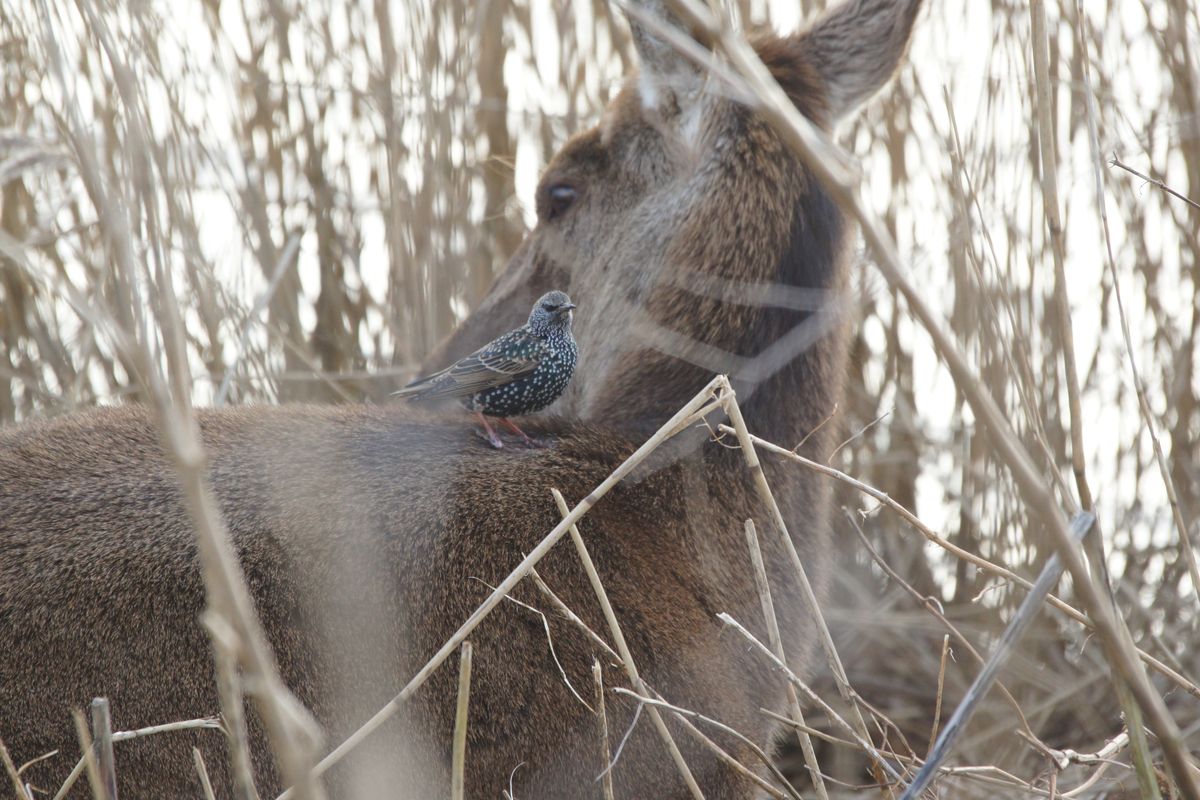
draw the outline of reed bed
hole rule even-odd
[[[789,735],[776,762],[806,796],[859,797],[895,769],[911,779],[1061,542],[1009,454],[1019,454],[1047,504],[1096,515],[1086,546],[1095,589],[1129,630],[1133,657],[1181,735],[1172,743],[1129,722],[1137,704],[1113,688],[1114,656],[1103,633],[1082,622],[1080,573],[1059,583],[1007,660],[933,785],[942,797],[1191,797],[1177,770],[1200,742],[1197,567],[1190,543],[1200,537],[1200,409],[1196,371],[1200,282],[1200,18],[1186,0],[935,3],[921,14],[910,58],[893,84],[837,137],[862,165],[855,201],[867,231],[849,302],[854,324],[849,392],[834,421],[846,439],[824,469],[837,486],[839,565],[823,611],[845,674],[824,672],[805,694],[784,723],[810,737],[806,755]],[[609,2],[278,2],[139,4],[84,0],[10,0],[0,16],[0,425],[104,403],[153,402],[186,451],[190,404],[382,402],[482,297],[531,222],[536,174],[568,136],[594,122],[634,59],[626,25]],[[822,4],[747,1],[724,5],[713,40],[736,67],[738,31],[760,25],[793,27]],[[253,640],[232,572],[222,572],[222,529],[197,483],[194,509],[214,544],[208,569],[228,585],[225,623]],[[684,718],[701,734],[710,728],[654,695],[622,652],[648,714]],[[280,713],[273,732],[304,769],[306,721]],[[756,442],[759,457],[785,459],[794,442]],[[107,767],[89,760],[80,769],[102,794]],[[989,403],[1008,425],[1003,441],[984,424]],[[919,306],[888,270],[897,263]],[[804,765],[815,760],[824,776],[816,787]],[[622,732],[597,728],[616,751]],[[97,730],[110,746],[128,733]],[[797,791],[768,780],[770,795]],[[754,431],[729,430],[745,447]],[[5,762],[17,792],[19,766]]]

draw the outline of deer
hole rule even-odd
[[[840,304],[853,260],[854,229],[828,192],[763,119],[642,20],[630,19],[640,63],[593,127],[568,140],[547,165],[536,192],[537,221],[477,309],[429,358],[428,371],[444,365],[521,323],[536,297],[557,288],[575,300],[579,369],[553,412],[521,422],[546,447],[493,449],[473,435],[461,414],[396,405],[231,407],[197,413],[210,482],[283,680],[315,716],[330,742],[341,741],[397,692],[536,543],[562,519],[550,489],[577,503],[718,373],[728,374],[749,430],[820,462],[830,454],[846,362],[849,321]],[[127,730],[215,714],[219,706],[212,648],[200,621],[206,598],[191,524],[150,411],[132,404],[27,422],[0,432],[0,735],[17,763],[59,752],[29,767],[22,779],[53,792],[82,752],[68,713],[98,695],[110,699],[114,729]],[[768,750],[780,726],[759,707],[785,711],[786,685],[779,672],[728,633],[716,614],[726,611],[765,641],[767,633],[743,532],[746,519],[756,520],[790,668],[809,675],[814,661],[814,616],[795,589],[794,574],[738,449],[700,429],[681,434],[678,445],[598,501],[578,525],[645,681],[667,701],[717,719]],[[583,628],[548,609],[543,592],[523,581],[471,634],[473,660],[465,780],[467,797],[598,797],[604,771],[622,798],[694,797],[634,698],[609,691],[605,711],[613,748],[629,732],[619,757],[604,763],[590,686],[597,661],[606,687],[629,687],[625,674]],[[903,58],[922,0],[843,0],[797,33],[756,35],[753,46],[800,113],[831,133],[889,81]],[[447,666],[437,670],[397,715],[322,778],[333,796],[422,798],[447,795],[458,676]],[[119,793],[124,797],[201,797],[191,749],[203,753],[218,797],[235,792],[225,736],[196,728],[116,744]],[[813,475],[764,457],[763,468],[818,595],[830,577],[829,486]],[[760,788],[666,715],[667,727],[704,798],[755,798]],[[595,633],[608,629],[577,554],[559,545],[537,565],[544,583]],[[262,798],[284,790],[257,715],[247,719],[254,782]],[[713,741],[761,774],[746,742],[709,730]],[[660,1],[639,6],[675,25]]]

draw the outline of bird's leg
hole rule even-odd
[[[514,423],[509,418],[497,418],[501,424],[520,436],[529,447],[542,447],[545,446],[530,437]]]
[[[503,449],[503,443],[486,419],[482,413],[477,411],[475,415],[482,426],[487,435],[482,437],[486,439],[493,448],[498,449]]]

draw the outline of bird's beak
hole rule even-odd
[[[562,315],[568,313],[573,310],[576,309],[576,305],[572,303],[567,303],[556,310],[556,315]]]

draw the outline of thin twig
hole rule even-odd
[[[205,717],[153,726],[127,731],[114,733],[112,737],[114,743],[121,742],[158,734],[186,730],[205,729],[222,730],[223,726],[220,719],[213,717]],[[86,759],[81,756],[52,800],[63,800],[74,784],[83,773],[86,767]]]
[[[614,664],[621,665],[620,655],[597,633],[593,630],[571,609],[561,599],[546,583],[535,568],[530,570],[530,577],[538,589],[543,593],[558,612],[562,616],[575,625],[612,660]]]
[[[1111,157],[1109,161],[1110,166],[1119,168],[1128,172],[1156,186],[1163,191],[1181,200],[1196,210],[1200,210],[1200,204],[1170,187],[1162,181],[1147,175],[1133,168],[1119,159],[1115,153]]]
[[[549,652],[564,683],[572,695],[590,712],[595,712],[592,707],[573,686],[565,669],[558,657],[554,644],[553,637],[548,618],[541,610],[510,595],[504,599],[537,615],[541,621],[546,635]],[[495,587],[479,578],[473,578],[484,585],[494,592]]]
[[[936,740],[940,721],[946,670],[950,652],[950,634],[943,634],[942,648],[937,679],[937,686],[935,704],[929,741],[927,752],[931,752]]]
[[[728,613],[722,612],[716,615],[722,622],[734,628],[752,644],[812,702],[816,704],[835,724],[842,728],[873,762],[881,766],[896,781],[900,780],[898,772],[888,761],[878,748],[873,745],[867,737],[862,736],[854,726],[839,714],[804,681],[775,656],[771,650]]]

